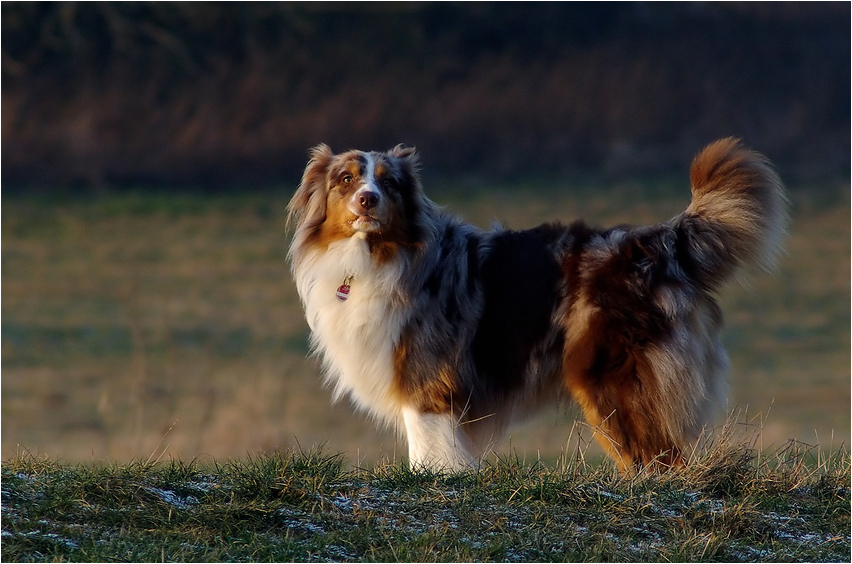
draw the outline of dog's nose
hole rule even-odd
[[[363,209],[368,210],[374,208],[378,204],[379,198],[377,193],[371,192],[362,192],[359,196],[359,202]]]

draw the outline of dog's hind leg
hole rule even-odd
[[[586,318],[585,330],[570,333],[565,350],[565,386],[581,408],[587,421],[594,430],[594,437],[614,460],[622,472],[631,472],[635,467],[652,463],[665,467],[681,463],[681,450],[689,440],[692,427],[691,400],[699,390],[689,383],[694,377],[687,372],[687,366],[667,361],[677,355],[651,344],[636,345],[620,340],[613,334],[600,328],[601,316],[593,315]]]
[[[713,415],[714,408],[724,395],[724,371],[727,365],[726,358],[711,331],[704,332],[695,330],[690,333],[692,339],[671,338],[661,343],[646,343],[640,346],[620,346],[611,342],[584,342],[585,349],[568,355],[566,385],[573,398],[580,406],[588,422],[596,431],[595,437],[623,471],[629,472],[632,468],[651,464],[662,469],[683,464],[683,453],[697,437]]]
[[[659,399],[645,394],[641,377],[632,372],[637,368],[630,366],[623,373],[603,374],[597,383],[589,385],[586,377],[575,377],[569,387],[572,395],[580,406],[587,421],[592,428],[596,440],[614,461],[622,473],[630,473],[637,468],[651,464],[664,468],[682,464],[682,438],[671,427],[671,423],[665,419],[665,413],[654,404]]]

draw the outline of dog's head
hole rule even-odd
[[[414,244],[418,237],[417,218],[422,192],[417,174],[418,159],[414,149],[400,145],[386,152],[367,152],[354,150],[335,155],[327,145],[321,144],[314,148],[299,187],[288,206],[289,219],[296,222],[296,238],[294,245],[327,245],[335,241],[361,234],[374,244]]]

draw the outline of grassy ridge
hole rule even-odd
[[[141,462],[117,466],[71,466],[29,455],[5,461],[2,470],[2,558],[7,561],[473,561],[848,561],[850,550],[850,457],[846,450],[823,458],[795,442],[769,456],[722,435],[684,468],[662,475],[618,476],[609,463],[592,468],[580,457],[566,458],[555,468],[503,459],[485,463],[477,472],[447,475],[410,470],[401,465],[381,464],[371,470],[347,470],[342,457],[318,451],[274,454],[223,463]]]

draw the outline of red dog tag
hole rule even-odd
[[[347,300],[350,290],[350,286],[344,283],[337,288],[336,296],[339,301],[343,301]]]

